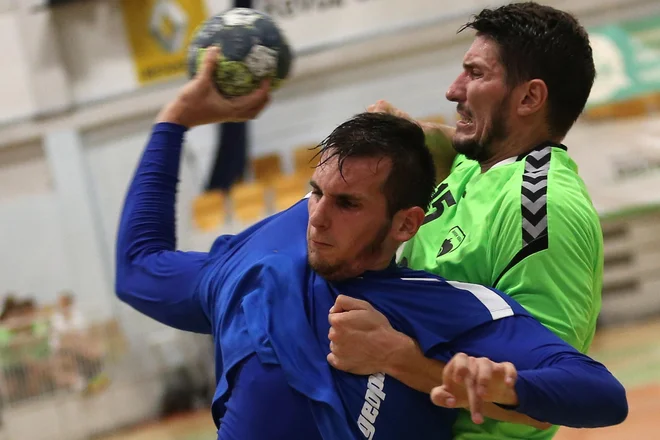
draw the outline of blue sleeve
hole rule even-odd
[[[154,125],[151,137],[138,166],[128,190],[120,220],[116,245],[116,269],[115,290],[120,299],[142,313],[164,324],[183,330],[201,333],[211,333],[211,327],[207,300],[200,300],[197,288],[201,272],[208,259],[208,253],[176,251],[175,206],[180,156],[185,128],[174,124],[161,123]]]
[[[511,362],[516,366],[519,376],[515,386],[520,404],[513,409],[537,420],[570,427],[593,428],[619,424],[627,417],[628,409],[625,389],[619,381],[601,364],[571,347],[533,318],[528,316],[515,316],[492,321],[457,338],[450,344],[447,352],[432,356],[445,361],[454,354],[462,352],[475,357],[486,357],[496,362]]]

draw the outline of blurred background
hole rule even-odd
[[[274,96],[273,103],[256,122],[198,127],[188,134],[183,157],[178,207],[178,242],[181,249],[206,250],[218,234],[236,231],[297,201],[307,190],[309,149],[341,122],[379,99],[386,99],[416,118],[454,123],[456,107],[444,98],[445,90],[460,71],[462,57],[473,37],[456,33],[457,28],[480,9],[506,3],[493,0],[112,0],[0,0],[0,265],[0,439],[40,440],[119,439],[210,440],[216,438],[208,407],[214,386],[211,338],[174,331],[138,314],[115,299],[113,288],[115,234],[124,194],[157,112],[184,82],[186,47],[194,28],[209,16],[233,6],[250,6],[271,13],[288,37],[297,57],[291,77]],[[590,431],[562,429],[556,438],[563,440],[655,438],[655,419],[660,411],[660,195],[660,2],[656,0],[545,0],[548,4],[574,12],[590,32],[598,73],[587,111],[565,140],[603,220],[606,262],[601,321],[591,354],[606,364],[629,389],[630,416],[622,426]]]

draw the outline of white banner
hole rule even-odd
[[[565,141],[569,154],[579,165],[579,173],[585,182],[596,208],[601,215],[610,215],[660,204],[660,117],[594,123],[578,122]]]
[[[436,0],[254,0],[254,7],[271,15],[279,24],[289,39],[292,46],[298,52],[322,50],[327,45],[333,46],[352,40],[388,34],[408,28],[414,29],[424,25],[453,20],[459,18],[467,21],[471,15],[486,7],[492,7],[506,2],[489,0],[465,0],[458,2],[448,2]]]

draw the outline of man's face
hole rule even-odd
[[[457,123],[453,143],[457,152],[464,154],[471,159],[482,161],[489,159],[493,154],[492,147],[493,143],[505,139],[509,133],[509,117],[510,107],[509,90],[506,83],[506,77],[504,68],[500,61],[497,43],[490,39],[482,36],[477,36],[465,56],[463,62],[463,71],[452,84],[446,94],[447,99],[457,103],[457,110],[461,118]]]
[[[337,158],[333,157],[316,169],[312,177],[311,183],[313,190],[308,202],[309,218],[307,233],[309,262],[312,268],[323,277],[330,280],[344,279],[356,276],[367,270],[383,258],[384,253],[383,246],[391,231],[391,221],[388,215],[386,199],[382,191],[383,185],[391,169],[391,163],[388,159],[374,158],[347,158],[343,164],[343,178],[339,171]]]

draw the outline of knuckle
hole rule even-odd
[[[331,317],[332,321],[332,325],[335,327],[337,332],[339,332],[346,322],[346,319],[345,314],[341,313],[337,314],[332,314]]]

